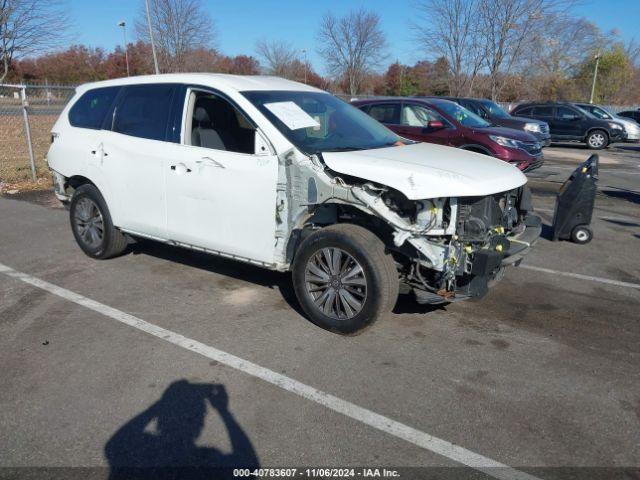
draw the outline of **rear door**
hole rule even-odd
[[[551,134],[552,138],[562,138],[564,134],[562,133],[562,129],[560,125],[554,123],[554,107],[550,105],[541,105],[539,106],[535,106],[532,111],[531,116],[536,119],[543,121],[549,124]]]
[[[179,154],[176,143],[170,143],[172,132],[175,126],[171,120],[172,99],[180,86],[173,84],[144,84],[124,87],[115,106],[111,131],[104,131],[101,168],[107,176],[112,197],[109,207],[114,211],[114,223],[123,229],[160,239],[166,239],[166,216],[165,175],[166,167]]]

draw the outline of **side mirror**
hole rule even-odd
[[[429,121],[427,125],[427,129],[430,130],[437,130],[445,128],[443,122],[435,120],[433,121]]]

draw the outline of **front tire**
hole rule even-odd
[[[594,130],[587,135],[586,142],[589,149],[596,150],[600,150],[608,146],[609,140],[608,134],[602,130]]]
[[[127,246],[127,240],[124,234],[114,227],[105,201],[97,188],[90,184],[85,184],[76,189],[70,203],[70,221],[73,234],[78,244],[85,254],[96,259],[107,259],[122,254]]]
[[[392,256],[385,252],[384,243],[370,231],[360,226],[349,224],[338,224],[324,228],[313,233],[302,242],[295,256],[292,272],[294,290],[302,308],[312,322],[322,328],[341,334],[356,334],[372,324],[383,314],[391,310],[397,301],[399,286],[398,273]]]

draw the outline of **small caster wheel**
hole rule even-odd
[[[578,225],[572,230],[571,234],[571,238],[572,242],[579,244],[585,244],[590,242],[593,237],[593,233],[591,229],[588,225]]]

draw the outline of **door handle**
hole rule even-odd
[[[170,168],[173,172],[174,171],[179,174],[185,173],[189,173],[192,171],[191,169],[186,167],[184,164],[181,163],[176,165],[171,165]]]
[[[196,164],[202,165],[201,164],[207,165],[218,168],[226,168],[223,164],[209,157],[202,157],[201,159],[196,161]]]

